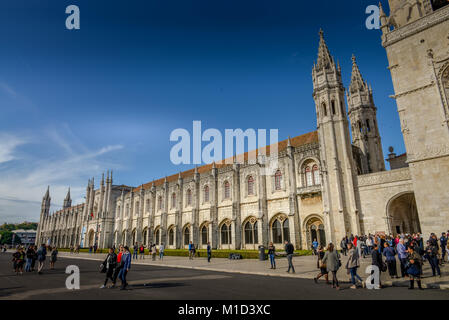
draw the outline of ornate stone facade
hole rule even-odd
[[[37,241],[64,247],[79,245],[86,247],[96,244],[101,248],[122,243],[165,243],[168,248],[186,248],[190,241],[204,248],[209,241],[213,248],[232,249],[256,249],[261,244],[267,245],[271,241],[278,245],[289,239],[298,248],[310,248],[313,238],[324,244],[332,241],[338,245],[344,235],[380,232],[393,233],[422,231],[426,234],[446,230],[449,216],[449,193],[447,189],[449,178],[449,114],[448,109],[449,87],[449,5],[434,11],[429,0],[390,0],[391,10],[390,18],[381,10],[383,41],[388,57],[406,148],[409,167],[386,171],[382,152],[372,89],[362,77],[354,57],[351,81],[347,95],[348,107],[347,111],[340,67],[331,55],[321,31],[317,60],[312,69],[313,93],[317,118],[317,131],[283,141],[278,144],[278,167],[269,175],[262,174],[267,164],[259,163],[210,164],[164,178],[136,187],[112,184],[112,172],[102,179],[99,188],[95,189],[93,179],[89,181],[86,191],[86,203],[72,207],[69,193],[66,198],[63,209],[50,215],[49,189],[43,199]],[[352,142],[349,133],[352,128]]]

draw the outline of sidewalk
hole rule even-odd
[[[132,264],[159,266],[221,272],[246,274],[267,276],[312,279],[318,274],[316,256],[302,256],[293,258],[293,263],[296,273],[292,274],[286,272],[288,265],[286,258],[280,258],[276,259],[277,269],[271,270],[269,261],[261,261],[253,259],[232,260],[221,258],[213,258],[209,264],[206,258],[201,257],[191,260],[187,257],[182,257],[166,256],[162,261],[157,257],[155,262],[150,256],[145,256],[145,259],[140,259],[132,260]],[[441,289],[449,289],[449,264],[445,264],[441,269],[443,277],[432,277],[430,267],[427,262],[424,266],[424,272],[422,283],[424,288]],[[107,254],[101,254],[85,253],[73,254],[66,252],[61,252],[58,256],[67,258],[80,259],[85,259],[103,261]],[[392,280],[386,272],[381,275],[381,283],[386,286],[403,287],[408,287],[409,283],[409,279],[396,279]],[[350,277],[346,271],[345,266],[347,257],[342,256],[342,263],[343,267],[338,271],[338,279],[343,282],[349,282]],[[364,280],[368,275],[364,273],[367,266],[371,264],[371,256],[361,260],[361,266],[359,269],[359,274]]]

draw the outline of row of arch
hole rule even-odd
[[[276,244],[283,244],[285,240],[290,241],[290,229],[289,220],[287,216],[283,214],[279,214],[272,219],[269,225],[270,241]],[[150,245],[150,232],[152,232],[152,243],[159,245],[163,243],[171,247],[176,246],[176,227],[172,225],[167,228],[166,239],[162,239],[162,231],[159,225],[152,231],[147,228],[143,228],[141,240],[145,245]],[[261,227],[260,222],[256,217],[251,216],[242,223],[242,244],[246,247],[253,245],[254,249],[261,241],[259,233]],[[230,248],[233,243],[233,228],[231,220],[225,218],[218,226],[218,246],[221,248]],[[195,244],[204,246],[211,242],[211,234],[210,222],[205,221],[199,227],[199,243]],[[133,228],[130,238],[127,230],[122,231],[121,238],[118,238],[118,231],[115,232],[114,239],[115,243],[121,241],[129,245],[137,242],[137,230]],[[192,228],[191,224],[186,224],[182,229],[180,242],[182,247],[186,247],[192,240]]]

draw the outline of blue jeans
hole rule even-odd
[[[118,276],[122,283],[122,287],[126,287],[126,280],[127,270],[125,268],[121,268],[120,272],[119,272]]]
[[[27,258],[26,261],[25,271],[28,272],[32,271],[31,270],[32,259],[31,258]]]
[[[269,256],[271,265],[272,268],[276,268],[275,256],[274,254],[270,254]]]
[[[355,268],[350,268],[349,271],[350,269],[351,281],[354,286],[356,283],[356,279],[357,279],[362,282],[363,282],[363,281],[359,275],[357,273],[357,267],[353,267]]]
[[[161,251],[159,255],[160,259],[163,259],[164,254],[163,250],[162,253]]]
[[[138,254],[137,250],[134,250],[133,253],[133,258],[136,259],[138,258]]]
[[[432,257],[430,257],[428,258],[430,265],[432,269],[432,273],[434,277],[436,273],[439,275],[441,274],[441,270],[440,272],[438,257],[436,256]]]

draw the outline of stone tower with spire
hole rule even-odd
[[[64,200],[63,207],[63,209],[70,208],[72,203],[72,200],[70,194],[70,188],[69,188],[66,196]]]
[[[49,216],[51,203],[51,199],[49,191],[49,186],[48,186],[45,194],[42,201],[41,208],[40,218],[36,235],[36,245],[40,245],[41,243],[40,242],[44,241],[42,235],[43,225],[40,225],[46,222]]]
[[[352,144],[360,149],[360,169],[362,174],[375,173],[373,172],[385,171],[385,165],[377,120],[377,109],[374,104],[373,96],[371,87],[363,78],[356,62],[355,56],[352,57],[352,71],[351,82],[347,93],[348,109],[348,113],[352,130]]]
[[[325,42],[322,29],[320,32],[320,40],[317,60],[313,67],[312,74],[314,90],[313,95],[316,108],[318,135],[320,150],[321,165],[323,176],[322,186],[323,200],[323,210],[327,227],[326,233],[332,236],[332,241],[335,243],[348,234],[359,234],[360,224],[356,205],[354,187],[355,171],[353,165],[352,149],[349,132],[349,127],[344,103],[345,90],[343,86],[340,66],[334,61]]]

